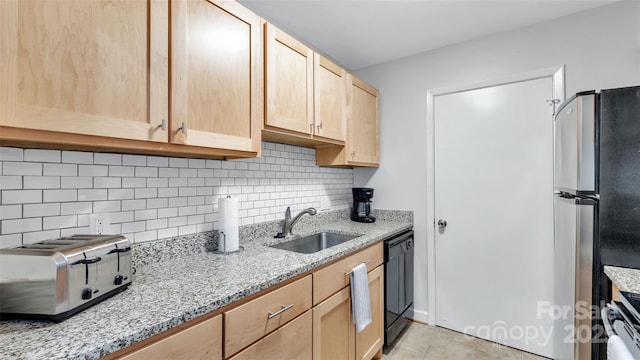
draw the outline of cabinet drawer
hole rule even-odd
[[[119,358],[121,360],[172,359],[206,359],[217,360],[222,358],[222,314],[210,319],[202,322],[177,333],[134,351]]]
[[[311,308],[312,277],[310,275],[274,291],[270,292],[247,303],[224,313],[225,317],[225,357],[229,357],[253,342],[261,338]]]
[[[317,304],[344,287],[350,284],[350,276],[344,274],[358,265],[367,261],[367,272],[382,264],[384,255],[383,250],[383,243],[380,242],[376,244],[347,257],[333,264],[319,270],[313,273],[313,305]]]
[[[275,359],[295,359],[299,360],[312,358],[312,310],[307,312],[238,354],[230,359],[232,360]]]

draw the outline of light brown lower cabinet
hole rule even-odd
[[[381,357],[381,352],[383,339],[384,293],[384,275],[383,266],[379,266],[368,273],[372,322],[361,333],[356,333],[352,318],[350,287],[348,286],[319,304],[313,308],[314,323],[313,328],[313,347],[314,359],[348,359],[367,360]]]
[[[367,326],[362,332],[356,334],[356,360],[367,360],[381,357],[381,351],[384,339],[384,267],[381,265],[368,273],[371,312],[372,318],[372,323]]]
[[[253,359],[323,359],[368,360],[381,357],[382,353],[384,313],[384,276],[382,243],[378,243],[293,280],[273,290],[269,289],[250,300],[239,305],[232,304],[226,309],[221,309],[221,314],[203,321],[194,320],[168,331],[168,335],[162,334],[105,357],[109,359],[222,359],[223,344],[226,359],[238,360]],[[352,318],[351,294],[348,272],[354,265],[367,262],[372,322],[362,332],[356,333]]]
[[[231,360],[247,360],[260,359],[269,360],[292,359],[301,360],[312,359],[312,311],[307,311],[306,313],[267,336],[231,358]]]
[[[314,360],[325,359],[343,359],[353,360],[355,356],[355,333],[351,318],[352,318],[350,288],[345,286],[345,288],[313,308],[313,356]]]
[[[145,360],[150,359],[159,360],[163,359],[172,360],[185,360],[198,359],[217,360],[222,359],[222,315],[218,315],[210,319],[189,327],[181,331],[133,351],[118,358],[124,360]]]

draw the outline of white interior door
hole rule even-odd
[[[553,141],[552,116],[546,100],[552,99],[552,78],[543,78],[437,96],[434,101],[435,172],[435,218],[446,220],[446,228],[435,230],[436,321],[438,325],[548,357],[553,355],[552,318],[539,311],[553,303]]]

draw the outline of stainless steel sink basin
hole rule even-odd
[[[311,235],[295,239],[290,241],[272,245],[270,247],[287,250],[300,253],[308,254],[317,252],[340,244],[360,236],[358,235],[349,235],[326,232],[322,232],[320,233]]]

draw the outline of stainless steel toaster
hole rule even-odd
[[[68,237],[53,239],[9,249],[0,249],[0,315],[1,319],[14,318],[34,318],[61,321],[76,313],[125,289],[130,285],[132,280],[131,251],[131,241],[122,235],[75,235]]]

